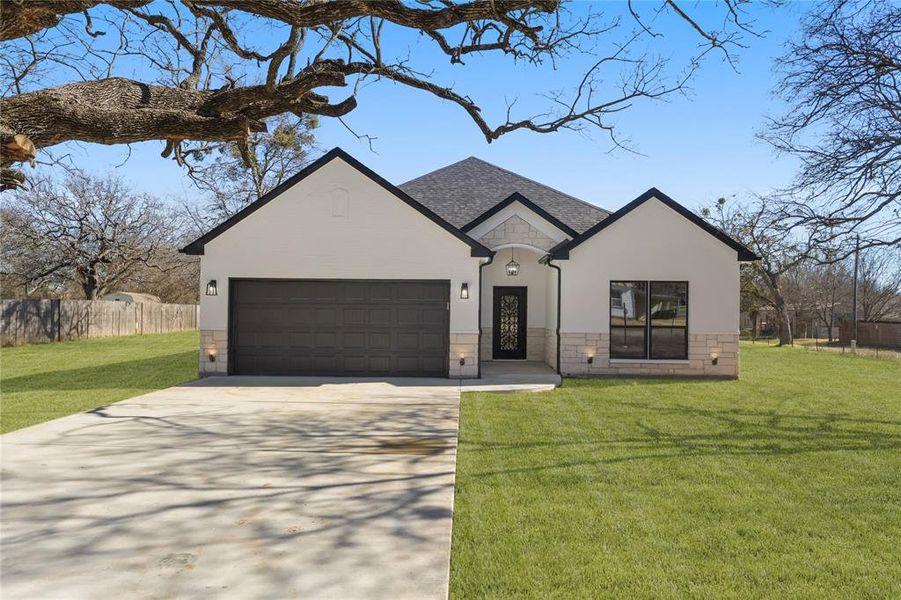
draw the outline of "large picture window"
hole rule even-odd
[[[612,281],[610,285],[610,357],[624,359],[687,359],[688,325],[688,282],[640,281]]]

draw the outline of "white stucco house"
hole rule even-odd
[[[739,264],[757,258],[752,252],[654,188],[613,213],[473,157],[395,187],[340,149],[334,149],[245,209],[181,250],[201,257],[200,374],[330,375],[480,377],[482,361],[542,361],[562,375],[684,375],[736,377],[738,373]]]

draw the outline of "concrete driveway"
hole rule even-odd
[[[446,380],[403,380],[396,382],[360,382],[280,379],[277,386],[267,380],[235,378],[210,380],[168,389],[2,436],[2,570],[0,593],[4,599],[25,598],[443,598],[447,596],[459,395],[459,386]]]

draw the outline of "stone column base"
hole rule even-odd
[[[479,341],[479,335],[476,333],[450,333],[449,378],[461,378],[465,379],[478,377],[478,356],[477,352]],[[465,359],[465,365],[460,365],[460,358]]]
[[[216,375],[226,375],[228,362],[228,347],[227,334],[226,330],[200,330],[199,375],[201,377]],[[211,353],[214,356],[215,360],[211,362],[210,357]]]

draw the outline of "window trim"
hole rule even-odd
[[[635,362],[651,362],[672,361],[684,362],[688,361],[690,312],[689,280],[648,280],[626,279],[610,279],[608,287],[608,355],[610,361]],[[678,358],[668,357],[669,358],[653,357],[652,331],[655,327],[652,323],[650,311],[653,284],[685,284],[685,301],[686,313],[684,326],[656,326],[657,329],[685,329],[683,356]],[[646,322],[644,326],[626,325],[617,325],[616,328],[636,329],[643,328],[645,332],[644,357],[629,357],[613,356],[613,350],[612,346],[613,340],[612,333],[614,326],[611,313],[613,295],[612,290],[614,282],[624,284],[645,283],[645,314]]]

